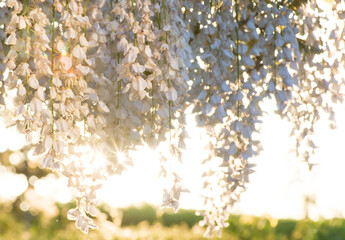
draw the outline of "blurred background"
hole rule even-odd
[[[203,168],[199,167],[205,153],[199,149],[209,140],[203,138],[202,130],[196,128],[190,119],[190,138],[187,143],[187,149],[184,153],[184,163],[180,172],[183,183],[191,192],[182,194],[181,201],[181,209],[176,213],[169,209],[159,207],[162,199],[162,184],[159,178],[159,163],[157,154],[151,149],[141,149],[131,153],[133,160],[133,166],[124,171],[122,175],[111,178],[99,192],[98,212],[95,221],[100,228],[85,235],[75,228],[74,223],[66,218],[68,209],[76,207],[66,179],[51,172],[39,168],[30,147],[25,145],[25,137],[18,134],[14,128],[7,128],[0,116],[0,239],[203,239],[204,228],[197,223],[202,219],[197,214],[195,209],[202,208],[202,176]],[[315,130],[315,142],[317,146],[312,161],[316,164],[310,171],[307,164],[297,158],[294,150],[295,140],[289,137],[291,129],[291,124],[274,115],[271,104],[267,103],[263,108],[265,114],[260,135],[265,150],[259,156],[251,161],[256,164],[256,172],[251,175],[247,191],[242,195],[240,203],[235,206],[229,219],[230,226],[223,231],[222,239],[325,239],[330,240],[345,239],[345,193],[343,189],[345,164],[343,151],[345,128],[344,106],[338,105],[335,110],[338,127],[332,131],[328,126],[327,116],[322,116]]]

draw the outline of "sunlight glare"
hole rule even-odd
[[[0,118],[0,132],[2,136],[7,136],[5,137],[1,137],[0,140],[0,152],[5,152],[6,150],[17,151],[21,149],[26,143],[25,136],[21,134],[18,133],[15,127],[11,127],[7,128],[5,125],[3,118]]]
[[[0,166],[0,202],[14,201],[18,196],[25,192],[28,187],[28,182],[26,176],[23,174],[16,174],[10,171],[5,167],[4,166]]]
[[[143,202],[154,204],[160,204],[159,200],[161,199],[161,182],[159,178],[159,163],[158,154],[154,151],[148,148],[145,148],[129,153],[133,159],[133,167],[129,167],[126,171],[123,172],[121,176],[116,175],[111,177],[105,184],[103,188],[99,190],[98,197],[111,206],[116,207],[124,207],[133,204],[139,204]],[[123,153],[119,153],[121,161],[124,161],[125,156]]]
[[[62,57],[63,56],[67,56],[68,54],[68,50],[67,52],[66,47],[64,47],[61,52]]]
[[[45,201],[56,201],[62,203],[67,203],[72,200],[72,195],[70,189],[66,189],[67,183],[67,179],[58,177],[54,174],[49,174],[45,177],[39,179],[34,182],[34,188],[38,195],[47,200]]]

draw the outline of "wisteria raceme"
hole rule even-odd
[[[298,88],[293,93],[292,101],[287,108],[286,115],[295,125],[292,134],[296,136],[296,144],[297,154],[312,168],[315,163],[309,161],[310,156],[312,155],[317,147],[313,140],[314,126],[320,117],[320,112],[324,112],[329,113],[330,127],[334,129],[335,125],[334,112],[332,108],[333,104],[343,101],[343,90],[344,80],[339,69],[339,67],[344,58],[343,55],[344,50],[342,47],[344,44],[343,34],[344,4],[338,1],[332,7],[320,1],[311,3],[309,8],[305,7],[299,10],[299,14],[300,18],[296,18],[294,24],[299,30],[300,37],[298,39],[300,45],[301,57],[299,62],[298,83]],[[298,23],[303,19],[304,25]]]
[[[209,154],[202,162],[208,167],[204,174],[205,205],[200,214],[204,216],[202,223],[207,226],[205,236],[211,237],[226,227],[231,208],[240,199],[255,165],[249,161],[262,150],[260,140],[253,134],[259,132],[262,113],[260,106],[270,97],[277,103],[277,113],[295,124],[292,134],[296,137],[296,150],[311,167],[310,156],[316,147],[312,136],[314,124],[318,121],[320,111],[330,113],[330,120],[334,120],[333,103],[342,102],[344,78],[340,68],[344,62],[345,4],[340,0],[328,1],[207,0],[201,1],[173,0],[52,0],[48,1],[8,0],[0,9],[1,24],[0,33],[0,68],[3,73],[0,85],[0,104],[6,106],[14,92],[13,107],[3,112],[11,116],[8,126],[15,125],[20,133],[25,134],[36,155],[40,157],[39,166],[61,173],[68,178],[69,186],[73,188],[77,206],[68,212],[68,218],[75,221],[76,227],[85,233],[97,227],[89,216],[95,216],[96,192],[111,174],[119,174],[129,166],[119,157],[142,144],[155,148],[165,141],[169,143],[169,153],[161,152],[161,175],[166,179],[167,185],[163,193],[162,207],[173,207],[177,212],[181,193],[187,192],[174,166],[178,166],[188,133],[185,117],[189,114],[195,116],[197,125],[207,129]],[[97,157],[84,149],[96,149],[108,157],[105,161],[94,164]],[[218,159],[222,159],[222,163],[217,165]]]

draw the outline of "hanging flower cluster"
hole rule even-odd
[[[336,1],[333,6],[321,1],[313,2],[298,10],[299,18],[295,18],[291,23],[299,29],[298,38],[301,54],[298,64],[298,86],[292,93],[292,99],[287,108],[284,116],[294,123],[292,135],[296,136],[296,144],[297,154],[302,160],[306,161],[311,169],[315,164],[309,160],[317,147],[313,140],[314,126],[320,117],[320,112],[324,112],[328,114],[331,128],[335,128],[335,114],[332,107],[335,104],[343,101],[343,94],[344,78],[342,74],[341,66],[344,60],[343,56],[345,43],[343,38],[344,26],[344,3]],[[303,26],[300,22],[303,21]]]
[[[311,165],[308,158],[316,146],[312,140],[313,126],[319,118],[319,110],[325,110],[333,120],[332,103],[343,100],[342,87],[344,80],[337,69],[344,60],[344,23],[338,19],[344,19],[345,4],[340,1],[326,9],[319,7],[317,3],[305,1],[266,1],[210,0],[198,1],[176,0],[99,0],[95,1],[77,0],[7,0],[5,7],[0,8],[0,14],[4,27],[0,29],[0,46],[1,70],[6,73],[0,85],[0,104],[5,104],[3,96],[15,89],[13,120],[9,125],[15,125],[35,147],[34,154],[40,157],[40,166],[62,173],[69,179],[69,185],[75,190],[76,208],[69,211],[68,218],[76,221],[76,226],[85,233],[96,227],[91,218],[95,213],[96,191],[110,175],[120,173],[127,166],[118,156],[139,145],[146,144],[154,148],[167,139],[169,143],[169,154],[161,157],[162,175],[169,183],[163,194],[162,207],[173,207],[177,212],[181,192],[187,191],[181,184],[181,180],[172,165],[179,161],[187,134],[186,123],[187,108],[191,107],[198,126],[206,128],[210,140],[209,154],[202,163],[212,165],[204,174],[205,208],[201,213],[204,217],[203,224],[208,226],[205,236],[211,237],[214,232],[221,233],[222,228],[226,227],[231,207],[239,198],[255,165],[247,161],[261,151],[260,141],[252,134],[258,132],[262,112],[259,105],[267,98],[274,98],[277,104],[277,113],[293,122],[297,151]],[[94,164],[95,158],[85,153],[86,146],[103,151],[109,157],[100,164]],[[222,162],[220,166],[212,166],[213,161],[220,158]],[[33,140],[35,135],[40,137],[38,142]],[[326,22],[333,21],[333,25]]]

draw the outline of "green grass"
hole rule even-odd
[[[130,207],[117,211],[117,215],[112,212],[106,207],[101,207],[100,219],[95,220],[101,229],[91,231],[87,236],[76,229],[73,222],[66,219],[66,212],[70,206],[64,205],[58,205],[59,214],[51,218],[44,217],[43,215],[33,215],[28,212],[23,212],[16,210],[16,208],[0,206],[0,240],[69,240],[98,240],[155,239],[177,240],[190,239],[203,239],[204,229],[197,224],[200,219],[193,211],[187,210],[181,210],[176,214],[169,210],[158,210],[157,212],[155,207],[148,205],[144,205],[140,207]],[[345,240],[345,219],[319,220],[321,221],[302,220],[298,221],[285,219],[278,220],[274,219],[245,216],[232,215],[229,219],[230,226],[226,229],[224,229],[222,239],[233,240]]]

